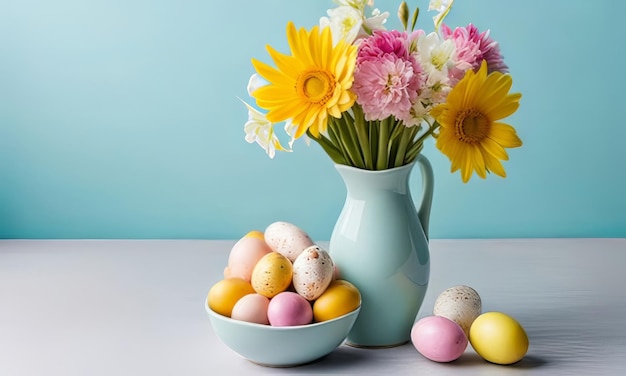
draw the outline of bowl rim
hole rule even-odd
[[[359,301],[359,305],[353,310],[345,314],[329,320],[301,325],[287,326],[274,326],[267,324],[261,324],[249,322],[241,320],[236,320],[220,314],[214,311],[210,308],[208,304],[208,300],[205,300],[204,306],[206,311],[209,315],[227,322],[236,323],[237,325],[241,325],[250,327],[263,328],[271,328],[271,330],[281,331],[290,330],[309,328],[313,328],[341,320],[351,315],[357,314],[360,310],[362,304],[362,300]]]

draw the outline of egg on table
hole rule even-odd
[[[447,318],[440,316],[427,316],[417,321],[413,326],[411,332],[411,339],[414,346],[422,355],[431,360],[438,362],[450,362],[459,358],[464,352],[468,344],[468,340],[462,328],[455,322]]]
[[[457,323],[463,330],[468,337],[469,331],[473,321],[481,314],[482,305],[480,296],[473,288],[463,285],[451,287],[442,292],[437,298],[434,305],[433,315],[447,318]]]
[[[510,316],[501,312],[487,312],[479,316],[473,323],[470,329],[469,340],[476,353],[484,359],[492,363],[504,365],[512,364],[521,360],[525,355],[529,346],[528,336],[520,323]]]
[[[326,289],[334,277],[334,267],[333,262],[328,252],[316,245],[314,245],[305,249],[296,259],[293,264],[293,284],[295,291],[311,302],[318,298]]]

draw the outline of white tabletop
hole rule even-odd
[[[222,344],[214,334],[204,310],[204,300],[211,285],[220,279],[233,241],[174,240],[158,241],[46,241],[0,240],[0,376],[184,375],[326,374],[393,375],[626,375],[626,239],[530,239],[525,240],[431,240],[431,283],[419,317],[431,314],[435,297],[447,287],[464,284],[474,287],[482,297],[484,311],[502,311],[514,317],[525,327],[530,339],[529,353],[521,362],[511,366],[499,366],[482,361],[470,347],[460,359],[450,364],[434,363],[422,357],[410,344],[390,349],[370,350],[341,346],[327,357],[308,365],[282,369],[258,366],[243,359]]]

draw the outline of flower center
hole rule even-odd
[[[346,17],[341,23],[342,29],[342,35],[345,37],[354,27],[357,23],[357,22],[354,18],[350,17]]]
[[[462,141],[471,144],[479,143],[488,135],[491,125],[489,118],[482,112],[474,108],[466,109],[459,113],[455,122],[455,135]]]
[[[433,53],[431,57],[431,62],[436,69],[440,71],[441,71],[444,66],[448,61],[449,60],[447,55],[446,53],[442,51],[438,51],[437,53]]]
[[[332,96],[335,89],[335,83],[331,74],[327,71],[315,70],[309,70],[304,72],[296,79],[296,90],[299,95],[303,97],[309,102],[324,105]]]

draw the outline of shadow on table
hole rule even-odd
[[[483,359],[477,354],[473,352],[465,352],[460,358],[453,362],[445,364],[451,367],[467,367],[478,366],[483,367],[487,364],[496,367],[504,367],[514,369],[532,369],[541,367],[550,363],[547,360],[533,355],[526,355],[523,359],[516,363],[508,365],[500,365],[488,362]]]

